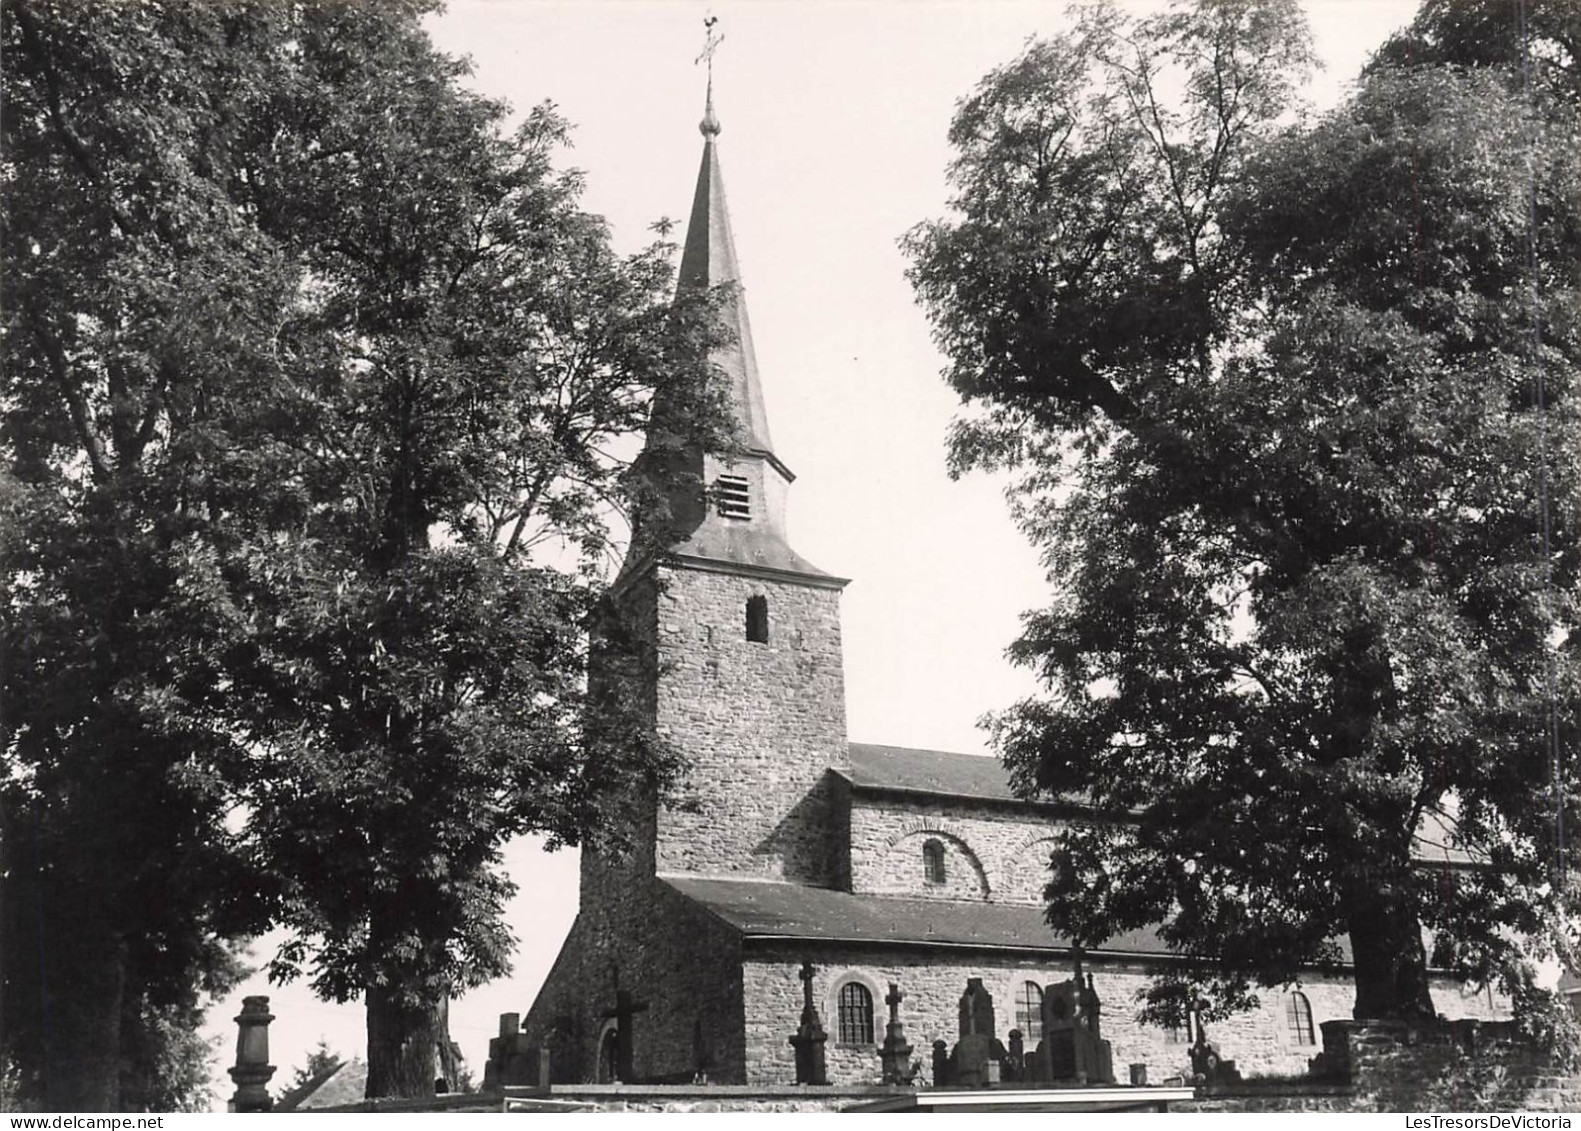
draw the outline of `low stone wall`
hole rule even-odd
[[[1339,1020],[1323,1023],[1324,1051],[1316,1066],[1322,1077],[1313,1079],[1255,1080],[1204,1088],[1196,1100],[1175,1109],[1205,1112],[1456,1112],[1581,1111],[1581,1077],[1556,1070],[1546,1053],[1525,1041],[1511,1023],[1468,1020],[1427,1025]]]
[[[1463,1021],[1434,1026],[1339,1021],[1323,1025],[1326,1048],[1343,1034],[1349,1058],[1348,1074],[1358,1102],[1355,1110],[1374,1111],[1426,1110],[1468,1112],[1581,1110],[1581,1077],[1559,1073],[1545,1054],[1522,1039],[1512,1023]]]
[[[881,1086],[858,1087],[814,1086],[758,1087],[735,1085],[607,1085],[554,1086],[543,1098],[560,1103],[575,1103],[581,1110],[605,1112],[744,1112],[838,1112],[857,1104],[908,1094],[907,1089]]]

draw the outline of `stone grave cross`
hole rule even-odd
[[[899,1006],[905,995],[899,989],[897,983],[891,982],[884,1001],[889,1008],[889,1018],[880,1056],[884,1084],[911,1084],[916,1073],[911,1064],[912,1047],[906,1039],[899,1015]]]
[[[618,968],[612,968],[615,994],[615,1004],[613,1008],[604,1010],[602,1016],[607,1019],[612,1017],[616,1020],[615,1079],[623,1083],[633,1083],[633,1027],[635,1014],[649,1009],[649,1002],[635,1000],[630,991],[620,987]]]
[[[803,963],[798,975],[804,986],[804,1002],[799,1028],[789,1040],[795,1051],[796,1083],[801,1084],[828,1085],[825,1052],[826,1035],[813,1000],[813,980],[816,968],[810,963]]]

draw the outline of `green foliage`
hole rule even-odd
[[[948,378],[975,411],[955,432],[955,465],[1018,467],[1017,514],[1045,553],[1056,600],[1027,618],[1013,658],[1040,671],[1048,692],[996,717],[994,736],[1022,791],[1086,798],[1098,819],[1061,834],[1049,891],[1051,924],[1086,944],[1152,924],[1184,961],[1149,997],[1148,1016],[1171,1021],[1201,988],[1221,1014],[1351,946],[1359,1016],[1414,1016],[1430,1011],[1421,925],[1435,932],[1434,963],[1482,983],[1526,969],[1522,947],[1561,924],[1554,816],[1577,796],[1574,760],[1556,781],[1548,734],[1573,742],[1581,679],[1572,642],[1581,612],[1581,460],[1574,375],[1581,352],[1581,181],[1577,117],[1557,101],[1527,100],[1506,73],[1446,66],[1374,67],[1343,106],[1319,120],[1290,125],[1306,34],[1288,3],[1202,3],[1133,24],[1106,7],[1084,9],[1072,36],[1035,44],[963,103],[953,130],[957,218],[912,232],[913,279],[951,362]]]
[[[500,914],[512,888],[496,867],[504,840],[531,830],[574,844],[623,776],[664,783],[675,771],[670,751],[645,734],[592,776],[583,725],[589,623],[611,555],[610,508],[622,502],[625,465],[609,451],[644,427],[655,386],[697,407],[687,434],[717,447],[727,419],[705,357],[715,339],[709,295],[669,303],[672,247],[660,243],[627,260],[612,254],[603,222],[578,210],[579,177],[552,169],[567,128],[547,107],[532,112],[514,135],[503,134],[504,109],[461,90],[456,65],[432,52],[416,27],[370,8],[333,6],[303,26],[291,96],[269,110],[274,140],[249,171],[248,184],[289,186],[290,211],[258,210],[263,228],[298,245],[307,281],[278,339],[289,386],[275,404],[278,478],[264,489],[276,531],[242,561],[243,583],[260,612],[257,659],[243,681],[270,755],[252,796],[253,828],[280,887],[284,921],[297,932],[271,965],[277,978],[311,967],[315,990],[338,1001],[366,994],[371,1012],[388,1012],[393,1034],[432,1023],[446,996],[506,972],[512,942]],[[430,1039],[370,1040],[370,1094],[428,1091],[434,1077]],[[301,130],[332,92],[339,92],[335,130]],[[393,1066],[380,1044],[407,1049]]]
[[[308,1054],[303,1064],[294,1068],[292,1077],[285,1091],[290,1091],[303,1086],[339,1067],[346,1059],[331,1049],[322,1035],[317,1044]]]
[[[463,90],[464,65],[435,53],[418,24],[429,3],[71,5],[35,1],[6,6],[4,251],[10,288],[4,319],[6,482],[6,833],[10,930],[49,946],[5,946],[10,1043],[33,1081],[69,1050],[83,1074],[50,1073],[51,1103],[76,1110],[180,1098],[146,1081],[114,1094],[115,1064],[132,1045],[177,1063],[195,995],[227,977],[224,940],[281,921],[297,931],[272,967],[282,977],[311,965],[319,992],[388,1006],[384,1051],[369,1049],[374,1092],[431,1089],[433,1028],[448,994],[504,971],[511,942],[498,913],[511,888],[495,868],[504,839],[533,829],[570,843],[603,818],[621,780],[666,781],[674,758],[636,719],[618,720],[632,740],[592,778],[582,728],[588,622],[611,554],[610,520],[628,491],[620,445],[645,425],[656,386],[684,407],[688,441],[715,448],[727,440],[722,396],[705,357],[716,336],[712,295],[667,302],[672,248],[662,242],[626,260],[612,254],[603,222],[578,210],[579,177],[553,168],[568,128],[545,106],[507,135],[504,109]],[[44,1000],[55,1002],[60,1049],[39,1038]],[[416,1050],[391,1083],[389,1048]]]
[[[1555,1068],[1572,1074],[1581,1069],[1581,1026],[1569,1002],[1559,993],[1534,987],[1531,975],[1527,970],[1526,976],[1509,979],[1508,985],[1513,997],[1517,1022],[1521,1032],[1534,1044],[1548,1053]]]
[[[182,1085],[160,1067],[187,1055],[164,1040],[194,1018],[198,996],[227,982],[232,966],[222,940],[264,925],[253,876],[226,819],[250,752],[221,715],[227,654],[243,635],[240,614],[218,571],[243,467],[224,441],[269,365],[270,335],[294,280],[270,244],[239,219],[219,180],[231,124],[214,92],[236,81],[225,35],[251,24],[239,14],[157,7],[17,4],[4,8],[4,188],[0,235],[9,286],[3,325],[3,429],[9,476],[4,502],[4,783],[6,1040],[35,1103],[72,1111],[165,1101]],[[127,1096],[116,1094],[122,1062],[142,1082]]]
[[[1412,24],[1382,45],[1372,67],[1408,68],[1449,66],[1488,71],[1512,87],[1540,97],[1555,97],[1573,104],[1581,100],[1581,4],[1573,0],[1548,0],[1542,3],[1528,3],[1523,0],[1425,0]]]

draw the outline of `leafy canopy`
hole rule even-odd
[[[1136,21],[1103,4],[1079,9],[1070,34],[1032,44],[962,103],[951,131],[955,215],[911,232],[912,279],[949,361],[947,377],[973,411],[953,434],[953,466],[1019,468],[1012,500],[1029,535],[1044,548],[1054,600],[1028,618],[1011,656],[1041,673],[1047,692],[995,717],[994,740],[1024,792],[1085,797],[1095,817],[1060,834],[1049,893],[1049,922],[1084,945],[1154,924],[1183,962],[1156,983],[1148,1013],[1172,1022],[1201,990],[1223,1014],[1350,945],[1360,1017],[1430,1014],[1428,964],[1527,993],[1526,942],[1564,923],[1556,817],[1577,795],[1574,765],[1555,766],[1553,740],[1574,741],[1581,494],[1575,371],[1581,351],[1581,177],[1577,115],[1560,99],[1532,95],[1506,68],[1376,63],[1339,109],[1306,119],[1293,98],[1311,53],[1296,4],[1277,0],[1207,0]]]
[[[584,734],[588,619],[601,596],[615,513],[627,505],[626,452],[660,388],[699,447],[728,441],[723,393],[706,358],[718,335],[712,295],[668,297],[673,249],[662,241],[627,259],[613,254],[603,222],[578,208],[579,176],[555,168],[568,127],[546,106],[508,130],[506,109],[464,89],[465,66],[434,51],[418,24],[428,3],[56,5],[8,5],[6,246],[14,297],[7,305],[5,423],[16,534],[7,548],[7,701],[25,705],[10,718],[8,812],[40,828],[36,869],[49,929],[63,938],[51,969],[20,969],[42,993],[79,1003],[72,1040],[92,1031],[101,1043],[57,1105],[117,1107],[115,1094],[86,1095],[132,1041],[101,1013],[121,989],[187,1004],[231,975],[222,940],[275,921],[295,931],[272,968],[282,978],[310,969],[319,993],[369,1002],[371,1093],[432,1091],[447,995],[505,971],[511,942],[499,912],[511,888],[496,866],[504,839],[532,829],[569,843],[603,822],[624,781],[664,784],[675,759],[637,720],[610,714],[622,754],[590,771]]]

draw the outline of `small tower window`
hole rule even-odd
[[[925,882],[929,884],[943,884],[946,879],[945,859],[943,843],[936,839],[928,839],[923,846],[923,857]]]
[[[751,515],[750,485],[746,476],[720,475],[716,482],[717,511],[720,515],[727,518],[750,519]]]
[[[1289,995],[1286,1002],[1286,1020],[1289,1042],[1298,1046],[1312,1046],[1316,1044],[1312,1013],[1308,998],[1299,991]]]
[[[859,982],[851,981],[842,986],[838,996],[838,1041],[844,1044],[874,1044],[873,995]]]
[[[1043,1036],[1042,1017],[1043,989],[1034,981],[1024,981],[1018,992],[1016,1006],[1016,1027],[1020,1029],[1024,1040],[1029,1042],[1040,1041]]]
[[[769,643],[768,607],[766,597],[758,595],[749,598],[746,605],[746,635],[748,642]]]

